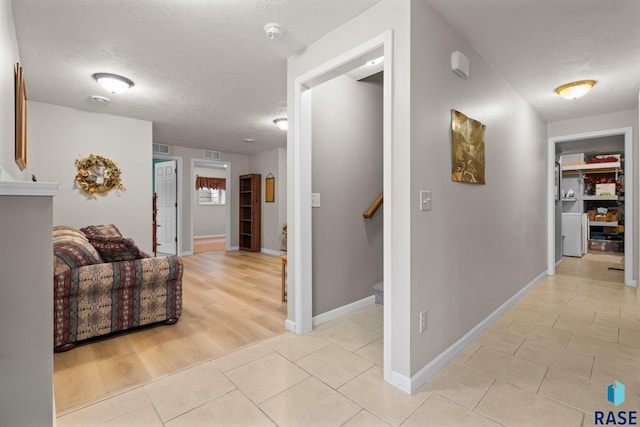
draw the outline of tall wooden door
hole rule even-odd
[[[166,254],[177,254],[177,180],[176,171],[177,163],[174,159],[166,162],[155,163],[155,180],[156,192],[158,196],[157,201],[157,251]]]

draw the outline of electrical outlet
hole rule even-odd
[[[429,311],[425,310],[420,312],[420,333],[424,333],[427,329],[428,325],[427,318],[428,320],[428,312]]]

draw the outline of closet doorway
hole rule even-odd
[[[576,266],[569,269],[576,273],[584,269],[578,261],[585,256],[593,261],[610,264],[611,270],[623,276],[623,283],[629,286],[637,286],[634,277],[634,221],[633,200],[637,195],[633,181],[634,158],[632,152],[632,128],[615,129],[549,138],[548,155],[548,192],[550,202],[548,212],[548,274],[553,275],[567,250],[567,239],[576,240],[577,254],[567,254],[576,258],[564,258]],[[586,188],[595,177],[599,181],[611,178],[610,188],[605,194],[595,188],[590,191]],[[573,233],[568,220],[571,215],[581,218],[582,224],[577,224]],[[601,160],[605,163],[594,163],[570,156],[577,156],[593,160]],[[617,153],[618,159],[613,159],[601,153]],[[620,241],[610,240],[614,230]],[[581,273],[592,278],[594,273],[586,270]],[[608,165],[615,165],[611,170],[604,168]],[[615,245],[616,253],[609,253]]]
[[[194,254],[229,250],[231,246],[230,224],[231,188],[231,167],[229,162],[200,160],[193,159],[191,167],[192,184],[191,191],[191,226],[192,246]]]

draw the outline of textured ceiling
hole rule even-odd
[[[271,121],[286,114],[286,59],[325,34],[364,11],[380,0],[101,0],[12,0],[21,61],[25,69],[28,99],[54,104],[153,121],[154,142],[241,153],[248,153],[286,146],[286,132],[277,129]],[[135,86],[124,94],[113,95],[101,88],[91,77],[95,72],[110,72],[126,76],[135,82]],[[286,30],[280,41],[270,41],[262,28],[269,22],[279,22]],[[91,94],[110,97],[111,103],[103,105],[90,101]],[[245,138],[256,139],[254,144],[244,143]]]
[[[286,145],[286,135],[272,124],[273,119],[286,115],[286,58],[378,2],[374,0],[12,0],[21,59],[25,69],[28,99],[82,109],[153,121],[154,142],[241,153],[252,153]],[[637,108],[640,72],[640,0],[429,0],[473,46],[548,122]],[[136,82],[133,89],[121,95],[109,95],[90,77],[97,72],[110,72],[124,75]],[[582,79],[598,79],[596,87],[585,98],[569,101],[559,98],[552,89],[566,82]],[[262,29],[266,22],[279,22],[287,29],[281,40],[268,41]],[[111,104],[99,105],[89,99],[92,94],[111,97]],[[244,138],[256,139],[254,144],[243,143]]]
[[[428,0],[513,87],[537,109],[545,120],[549,122],[637,108],[640,83],[640,0]],[[565,83],[592,78],[599,82],[585,98],[570,101],[561,98],[554,93],[555,88]]]

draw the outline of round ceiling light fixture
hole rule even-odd
[[[287,130],[288,128],[288,123],[287,118],[280,118],[273,120],[273,123],[281,130]]]
[[[110,92],[114,94],[120,93],[134,86],[134,82],[127,78],[119,75],[108,73],[95,73],[93,76],[96,81],[104,88]]]
[[[268,23],[264,26],[264,30],[267,36],[270,40],[275,40],[279,39],[282,35],[284,31],[283,27],[280,24],[276,23]]]
[[[581,97],[587,94],[595,84],[597,82],[594,80],[582,80],[565,84],[555,89],[555,92],[562,97],[568,99],[576,99]]]

